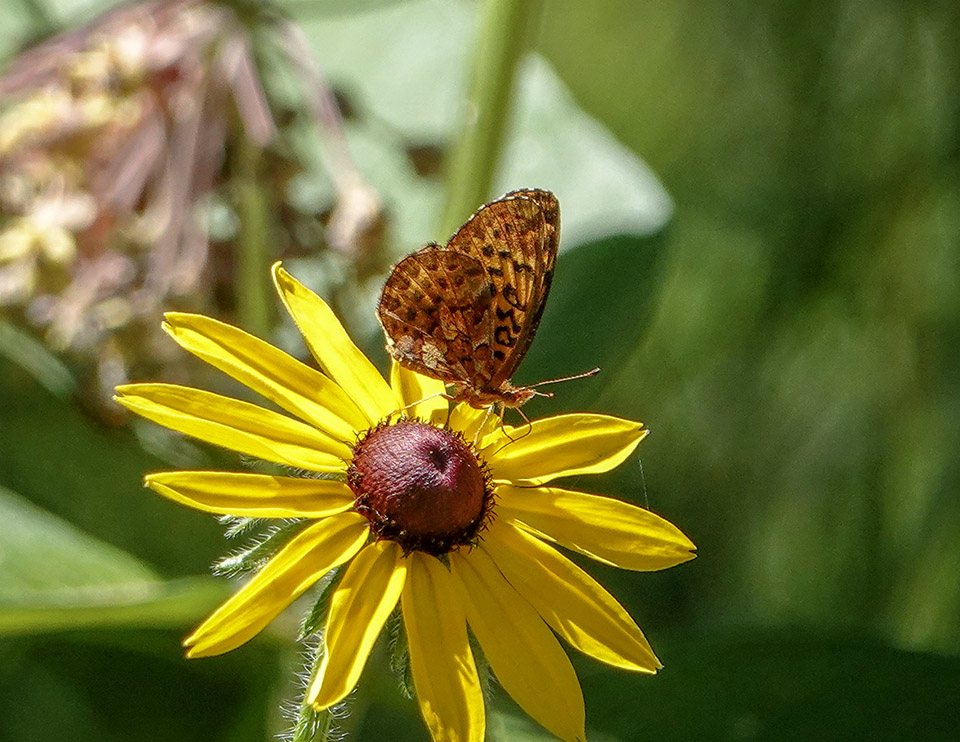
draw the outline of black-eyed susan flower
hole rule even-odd
[[[435,740],[482,742],[485,728],[484,701],[468,628],[503,688],[538,722],[564,741],[584,740],[584,705],[578,679],[557,637],[604,663],[642,673],[654,673],[662,666],[638,627],[617,600],[555,547],[559,545],[602,562],[632,570],[658,570],[692,559],[694,546],[675,526],[646,510],[612,499],[549,485],[564,476],[605,472],[624,462],[647,432],[639,423],[599,414],[565,414],[534,421],[522,430],[501,426],[482,411],[461,404],[449,410],[442,384],[394,365],[389,384],[351,341],[326,303],[276,266],[275,285],[320,367],[319,371],[234,327],[198,315],[168,314],[165,329],[183,347],[263,395],[289,415],[201,390],[162,384],[119,386],[116,399],[132,411],[167,427],[247,455],[319,475],[315,477],[200,471],[149,474],[146,484],[171,499],[207,512],[253,517],[302,519],[302,527],[243,587],[184,640],[190,657],[215,655],[240,647],[329,571],[343,564],[342,575],[329,600],[320,663],[306,691],[306,701],[318,710],[333,706],[350,694],[386,621],[399,606],[408,643],[410,667],[422,714]]]

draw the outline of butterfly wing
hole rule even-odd
[[[387,349],[399,362],[420,373],[443,381],[472,387],[489,374],[492,366],[492,349],[484,347],[492,333],[493,314],[491,310],[492,289],[483,266],[473,257],[448,250],[438,245],[430,245],[398,262],[387,280],[378,307],[378,317],[388,337]]]
[[[478,210],[449,241],[447,249],[473,258],[482,266],[490,285],[490,323],[484,326],[490,333],[484,341],[492,351],[493,365],[474,380],[475,385],[497,389],[512,376],[528,349],[538,328],[552,280],[559,241],[559,205],[554,195],[547,191],[532,189],[511,192]]]
[[[508,381],[525,354],[538,327],[553,274],[559,237],[559,207],[553,194],[539,190],[516,191],[480,208],[444,246],[430,245],[400,261],[387,279],[378,308],[378,317],[388,337],[387,349],[395,359],[419,373],[470,389],[496,393]]]

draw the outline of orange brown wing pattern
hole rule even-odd
[[[539,190],[524,190],[510,193],[478,210],[449,241],[447,248],[476,258],[483,266],[491,285],[493,335],[489,339],[496,366],[488,377],[480,379],[481,385],[497,389],[513,375],[527,351],[538,327],[552,279],[559,241],[559,205],[552,193]]]
[[[553,194],[539,190],[514,191],[478,210],[444,246],[430,245],[400,261],[388,278],[377,313],[388,337],[388,350],[400,362],[421,373],[501,400],[499,393],[509,388],[509,380],[529,347],[538,326],[551,282],[559,239],[559,206]]]
[[[430,245],[404,259],[395,267],[384,288],[378,308],[378,317],[388,337],[387,350],[401,363],[422,374],[445,381],[471,386],[490,364],[489,354],[478,348],[478,342],[491,336],[491,288],[483,267],[474,258],[447,250],[437,245]]]

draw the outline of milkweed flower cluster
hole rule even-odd
[[[213,189],[222,164],[230,120],[236,110],[246,136],[263,146],[273,135],[274,125],[255,70],[247,32],[227,7],[195,0],[126,5],[81,29],[58,36],[21,55],[0,79],[0,208],[0,305],[23,305],[34,323],[48,328],[48,336],[58,347],[89,348],[102,340],[107,333],[137,318],[153,316],[163,301],[197,291],[207,259],[207,233],[195,209]]]
[[[337,104],[300,28],[266,4],[248,6],[241,21],[229,4],[205,0],[147,0],[119,6],[79,29],[66,32],[20,54],[0,77],[0,316],[41,335],[44,342],[80,365],[91,407],[110,419],[118,412],[102,395],[134,374],[168,368],[170,359],[155,320],[161,306],[231,312],[244,301],[234,292],[245,246],[234,242],[238,225],[255,221],[273,234],[277,254],[292,256],[316,251],[320,242],[361,273],[377,266],[385,222],[379,195],[358,172],[348,151]],[[303,169],[300,151],[305,132],[318,135],[327,157],[332,194],[319,202],[301,203],[292,184]],[[266,92],[257,63],[291,72],[301,89]]]
[[[356,685],[374,643],[391,614],[402,617],[416,697],[433,740],[483,741],[485,732],[484,698],[475,653],[481,651],[500,684],[533,719],[567,742],[585,739],[585,708],[577,676],[557,636],[573,648],[617,668],[650,675],[662,667],[642,632],[619,602],[557,547],[629,570],[660,570],[694,558],[694,545],[678,528],[651,512],[622,501],[557,486],[559,478],[608,472],[629,457],[647,432],[639,422],[585,413],[556,415],[514,429],[463,403],[450,408],[441,383],[393,364],[389,384],[349,338],[327,305],[276,265],[274,283],[320,369],[313,368],[237,328],[197,315],[168,313],[164,328],[180,346],[264,396],[283,413],[197,389],[165,384],[134,384],[117,388],[117,400],[128,409],[175,431],[307,474],[287,475],[209,471],[178,471],[149,474],[146,484],[171,500],[214,514],[259,518],[296,519],[297,529],[247,583],[184,640],[190,657],[217,655],[243,645],[331,570],[338,570],[322,629],[322,650],[304,701],[320,711],[341,702]]]

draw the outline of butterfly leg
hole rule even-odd
[[[473,445],[477,446],[482,432],[493,413],[493,405],[490,405],[485,408],[485,415],[480,425],[478,426],[473,439]],[[502,414],[501,416],[501,425],[502,423]]]
[[[509,442],[500,447],[497,451],[498,452],[512,443],[522,439],[532,432],[532,423],[522,410],[519,407],[515,408],[525,422],[526,431],[520,436],[516,438],[511,437],[503,425],[503,416],[505,411],[505,407],[501,409],[500,417],[501,429],[503,430],[504,434],[509,440]]]

